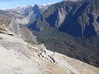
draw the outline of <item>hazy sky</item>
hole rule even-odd
[[[28,5],[39,4],[45,4],[59,2],[63,0],[0,0],[0,9],[5,9],[12,8],[24,5]]]

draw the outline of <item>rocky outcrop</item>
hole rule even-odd
[[[21,38],[17,36],[18,37],[8,35],[6,34],[0,34],[0,59],[1,57],[0,64],[0,73],[3,74],[9,74],[7,73],[14,74],[97,74],[99,73],[99,69],[97,68],[82,62],[72,58],[70,58],[64,55],[60,54],[56,52],[54,52],[47,50],[43,44],[39,45],[34,44],[30,44],[26,42]]]
[[[19,34],[21,37],[21,38],[30,43],[39,43],[37,41],[37,37],[33,35],[31,31],[28,29],[24,27],[23,28],[19,28]]]
[[[20,36],[25,40],[32,43],[37,43],[36,38],[31,32],[27,27],[26,29],[26,26],[29,22],[27,18],[19,14],[15,13],[10,13],[7,11],[2,11],[1,9],[0,13],[1,11],[0,16],[0,32],[9,34],[10,33],[14,35],[19,35]]]

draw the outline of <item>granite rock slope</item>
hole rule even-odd
[[[34,44],[30,44],[24,41],[22,38],[5,34],[0,33],[0,59],[1,57],[0,64],[0,73],[3,74],[10,74],[8,73],[13,74],[98,74],[99,72],[99,68],[97,68],[82,62],[72,58],[66,56],[58,53],[56,52],[54,52],[47,50],[43,44],[38,45]]]

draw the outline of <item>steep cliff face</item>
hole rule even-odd
[[[99,20],[98,22],[99,14],[99,10],[98,5],[99,7],[99,1],[97,0],[92,0],[94,1],[88,0],[89,1],[84,0],[86,1],[78,1],[74,2],[70,1],[64,1],[60,3],[58,3],[54,5],[53,5],[47,10],[42,14],[41,18],[38,19],[36,23],[37,26],[38,24],[38,28],[42,28],[39,26],[41,26],[39,22],[55,27],[59,30],[74,36],[85,36],[98,35],[99,27]],[[43,22],[42,20],[43,18]]]
[[[47,49],[61,53],[80,60],[84,62],[88,63],[95,66],[99,67],[99,56],[98,58],[99,52],[99,38],[98,34],[99,28],[99,7],[98,9],[99,4],[99,0],[84,0],[82,1],[78,1],[74,2],[70,1],[65,1],[58,3],[55,4],[51,6],[42,14],[40,18],[39,18],[32,24],[29,27],[33,33],[33,34],[37,35],[38,39],[38,41],[44,43],[46,45]]]

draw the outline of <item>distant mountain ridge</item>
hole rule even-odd
[[[51,4],[46,5],[48,4],[45,5],[41,4],[43,5],[38,5],[36,4],[32,6],[20,6],[16,8],[6,10],[8,11],[16,13],[20,13],[19,14],[24,16],[28,18],[30,22],[31,20],[33,23],[33,19],[35,21],[39,16],[40,18],[40,16]]]
[[[87,1],[85,0],[83,1],[74,2],[70,1],[64,1],[51,6],[47,11],[43,13],[41,17],[37,20],[36,24],[36,25],[38,25],[37,29],[38,27],[39,31],[41,27],[39,27],[41,26],[37,24],[38,22],[42,22],[44,24],[50,25],[57,28],[59,30],[74,36],[88,36],[95,35],[99,35],[99,10],[98,8],[99,4],[99,0],[89,0]],[[52,21],[49,20],[54,20]],[[43,22],[42,20],[43,18]]]
[[[36,38],[31,32],[32,31],[29,31],[28,27],[27,29],[28,24],[33,23],[37,18],[41,16],[42,12],[43,12],[50,6],[48,5],[36,5],[36,4],[33,6],[21,6],[13,9],[1,10],[0,11],[0,29],[2,30],[6,30],[6,29],[10,31],[15,34],[20,35],[23,39],[32,43],[32,42],[36,43],[35,42],[37,43]]]

